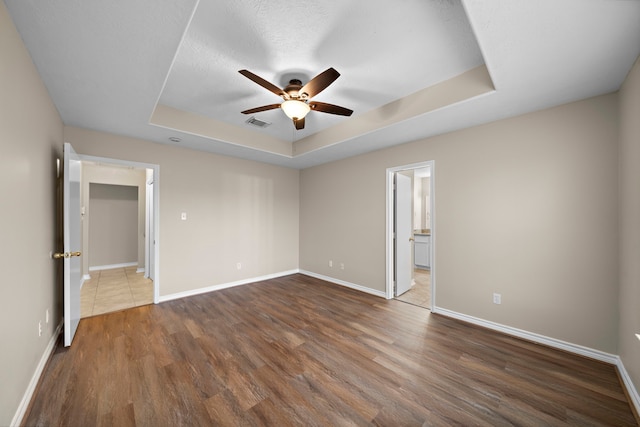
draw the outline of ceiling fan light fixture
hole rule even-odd
[[[281,108],[287,116],[291,119],[295,119],[299,120],[304,118],[309,112],[311,108],[308,104],[302,101],[296,100],[286,100],[281,104]]]
[[[352,110],[335,105],[316,101],[309,100],[325,89],[337,79],[341,75],[333,68],[329,68],[316,76],[304,85],[297,79],[291,79],[288,85],[283,89],[265,80],[261,77],[245,69],[239,71],[239,73],[266,89],[282,98],[284,102],[277,104],[271,104],[245,110],[240,112],[243,114],[251,114],[280,108],[292,120],[296,130],[302,130],[305,126],[305,116],[312,110],[323,113],[346,116],[350,116],[353,112]]]

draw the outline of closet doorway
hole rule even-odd
[[[87,317],[153,303],[158,301],[157,247],[157,180],[157,165],[152,165],[86,156],[82,156],[81,210],[83,239],[83,278],[81,288],[81,318]]]

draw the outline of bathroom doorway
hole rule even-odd
[[[408,303],[429,309],[433,307],[435,302],[434,257],[435,238],[434,203],[434,161],[429,161],[387,169],[387,277],[386,296]]]

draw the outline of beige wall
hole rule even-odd
[[[92,162],[83,162],[82,167],[82,189],[81,202],[84,207],[86,213],[84,217],[82,230],[83,232],[83,252],[86,256],[83,257],[83,274],[89,274],[89,259],[92,258],[89,241],[90,241],[89,226],[91,223],[91,211],[89,207],[89,185],[93,183],[134,186],[138,187],[138,218],[137,241],[137,258],[133,257],[130,261],[138,261],[138,268],[145,268],[145,223],[146,201],[146,170],[126,167],[91,163]],[[94,265],[107,265],[105,264],[91,264]]]
[[[119,264],[138,263],[138,187],[118,185],[91,183],[90,187],[89,208],[90,221],[89,226],[89,251],[88,255],[90,267],[101,267]]]
[[[307,169],[301,172],[300,268],[381,291],[385,289],[385,255],[386,169],[434,159],[436,252],[436,306],[614,354],[617,350],[618,299],[617,232],[617,98],[615,94],[595,98],[415,142]],[[492,305],[492,292],[502,293],[502,305]],[[340,262],[345,263],[345,270],[334,268]],[[334,267],[328,268],[328,259],[334,260]]]
[[[71,127],[65,127],[65,140],[71,143],[79,154],[111,158],[159,165],[159,175],[155,181],[159,187],[159,224],[158,247],[160,255],[160,274],[158,280],[161,296],[190,291],[206,287],[298,269],[298,239],[299,171],[266,164],[178,148],[166,145]],[[187,221],[180,220],[182,211],[187,213]],[[243,267],[240,271],[235,266],[239,261]]]
[[[619,355],[636,388],[640,387],[640,341],[634,335],[640,333],[640,119],[640,57],[626,79],[620,91],[620,289],[619,294],[620,308],[619,343]]]
[[[56,249],[56,158],[61,157],[63,137],[63,124],[6,10],[4,2],[0,2],[0,194],[2,198],[0,233],[2,240],[0,247],[0,299],[4,302],[0,315],[0,336],[2,340],[0,355],[0,426],[10,424],[40,360],[62,316],[60,283],[56,280],[62,262],[52,260],[49,253]],[[38,321],[42,321],[43,335],[38,337]],[[50,322],[45,324],[45,312],[50,310]]]

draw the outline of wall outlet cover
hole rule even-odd
[[[497,293],[494,293],[493,296],[493,303],[496,304],[501,304],[501,294]]]

